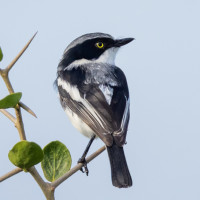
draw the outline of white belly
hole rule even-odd
[[[75,128],[79,130],[79,132],[83,134],[85,136],[91,138],[94,134],[96,135],[93,130],[78,117],[77,114],[76,114],[73,112],[67,107],[66,107],[65,111],[71,122]]]

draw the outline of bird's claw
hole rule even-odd
[[[80,158],[78,161],[78,163],[82,163],[83,165],[83,167],[79,170],[83,173],[86,173],[87,177],[88,176],[89,172],[87,165],[87,163],[85,159],[84,157],[84,159]]]

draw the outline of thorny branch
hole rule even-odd
[[[34,38],[37,33],[37,31],[34,35],[24,47],[20,52],[13,60],[5,69],[0,69],[0,74],[3,79],[8,90],[10,94],[14,93],[14,90],[10,81],[9,77],[9,73],[12,68],[17,61],[22,55],[28,47]],[[15,109],[16,118],[15,125],[19,133],[20,139],[21,140],[26,140],[26,137],[23,122],[21,114],[21,109],[19,104],[18,104]],[[29,110],[27,106],[23,106],[23,108],[27,108],[24,110],[27,110],[30,114],[30,108]],[[8,118],[8,115],[7,116]]]
[[[60,184],[66,180],[72,175],[82,168],[83,164],[79,163],[65,174],[54,182],[50,183],[44,181],[38,172],[35,167],[31,167],[28,171],[33,177],[36,181],[42,190],[47,200],[55,200],[54,194],[55,190]],[[14,123],[19,133],[20,139],[21,140],[26,140],[26,137],[22,118],[21,111],[21,107],[35,117],[36,117],[35,113],[27,106],[24,103],[20,102],[19,103],[15,108],[15,110],[16,118],[7,111],[3,109],[0,109],[0,113],[1,112],[9,119]],[[19,53],[8,66],[4,69],[0,69],[0,74],[3,79],[8,90],[10,94],[14,93],[14,90],[10,81],[9,77],[9,73],[13,66],[26,50],[36,35],[37,31],[33,36]],[[15,168],[15,169],[11,171],[0,177],[0,182],[1,182],[22,171],[24,171],[23,170],[19,168]],[[104,151],[107,147],[103,146],[95,152],[89,156],[86,160],[88,163],[91,161]]]

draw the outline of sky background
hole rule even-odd
[[[64,50],[71,41],[82,34],[93,32],[102,32],[111,34],[116,38],[133,37],[137,39],[121,49],[118,53],[115,63],[126,73],[131,99],[131,116],[127,138],[128,144],[124,147],[129,167],[133,180],[133,187],[126,189],[119,189],[112,186],[111,181],[110,167],[106,151],[88,165],[90,172],[88,177],[80,172],[77,173],[58,187],[55,193],[56,200],[77,199],[98,200],[106,199],[125,200],[178,200],[200,200],[200,105],[200,30],[199,26],[200,12],[200,0],[169,0],[165,1],[155,0],[128,0],[120,1],[108,0],[60,1],[40,0],[31,1],[20,0],[16,1],[0,1],[0,45],[4,54],[3,60],[0,64],[0,68],[6,67],[37,30],[38,34],[28,49],[16,64],[9,75],[15,91],[23,93],[22,101],[33,109],[37,115],[37,120],[26,112],[22,111],[27,139],[38,143],[42,148],[51,141],[58,140],[64,143],[70,150],[74,167],[89,140],[81,135],[70,123],[59,102],[56,92],[53,87],[53,83],[56,77],[57,66]],[[45,199],[41,190],[30,174],[26,173],[21,173],[5,181],[0,184],[0,198],[6,200],[26,200]],[[12,146],[20,140],[17,131],[13,125],[5,116],[0,113],[0,135],[1,139],[0,146],[0,176],[15,168],[8,159],[7,155]],[[8,94],[2,80],[0,80],[0,99]],[[89,154],[102,146],[103,142],[96,140],[92,146]],[[42,173],[39,163],[36,168]]]

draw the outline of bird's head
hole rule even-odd
[[[115,57],[118,49],[122,46],[127,44],[133,40],[134,40],[134,38],[114,39],[111,35],[102,33],[90,33],[81,36],[71,42],[65,50],[62,58],[58,67],[58,71],[60,67],[60,70],[69,66],[75,65],[76,66],[85,64],[93,62],[99,62],[103,63],[114,64]]]

